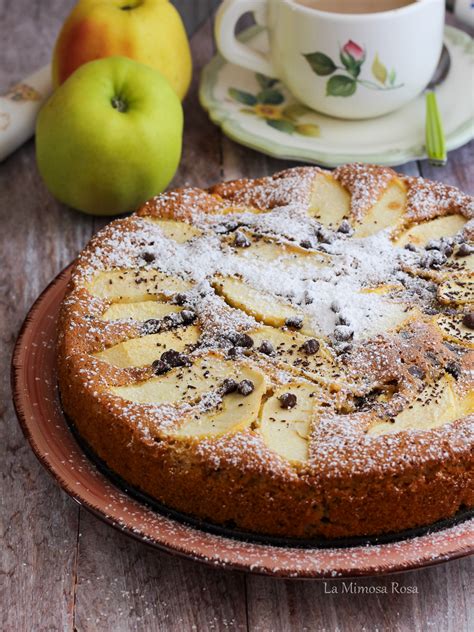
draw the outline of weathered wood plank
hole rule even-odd
[[[248,606],[249,628],[253,632],[318,631],[357,632],[365,630],[385,632],[424,632],[431,629],[446,632],[469,631],[473,624],[473,612],[467,605],[474,595],[467,579],[472,574],[473,566],[472,559],[463,559],[421,571],[393,575],[377,579],[358,579],[342,581],[316,582],[288,582],[253,576],[248,578]],[[413,594],[402,594],[409,587],[419,592]]]
[[[473,142],[448,154],[448,164],[444,167],[433,167],[425,160],[420,163],[421,173],[423,177],[441,181],[458,187],[467,193],[474,194],[474,142]]]
[[[161,553],[134,541],[105,525],[89,514],[83,513],[81,518],[75,624],[77,631],[107,630],[118,632],[165,632],[235,630],[247,630],[244,592],[244,575],[225,572]]]
[[[274,158],[248,148],[242,146],[223,135],[222,140],[222,149],[223,177],[226,179],[232,179],[242,177],[254,178],[272,174],[287,168],[295,167],[304,164],[300,162]],[[393,168],[400,173],[417,176],[421,174],[416,160],[408,163]]]
[[[88,240],[92,230],[92,220],[65,209],[53,200],[45,190],[36,171],[33,141],[4,161],[0,168],[0,251],[1,255],[0,278],[0,384],[0,472],[2,491],[0,526],[2,546],[0,552],[0,629],[5,630],[71,630],[73,609],[73,588],[75,575],[78,508],[57,486],[36,460],[23,437],[13,412],[9,384],[9,360],[18,329],[29,307],[41,290]],[[19,2],[0,2],[0,18],[2,42],[2,62],[0,70],[0,86],[3,90],[48,60],[51,46],[64,14],[72,2],[53,1],[32,5]]]
[[[183,144],[183,153],[180,166],[171,186],[194,186],[205,187],[215,182],[221,178],[221,167],[220,130],[210,122],[208,115],[201,107],[199,103],[198,94],[200,71],[213,54],[214,50],[212,23],[209,19],[191,40],[193,60],[193,78],[189,93],[184,102],[184,110],[185,122]],[[210,11],[212,6],[212,0],[206,0]]]
[[[189,0],[171,0],[180,13],[187,30],[188,35],[192,36],[215,8],[220,4],[220,0],[207,0],[190,2]]]

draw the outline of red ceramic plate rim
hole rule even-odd
[[[88,460],[71,433],[61,408],[56,384],[55,353],[56,326],[59,306],[65,292],[71,269],[71,265],[55,278],[39,297],[26,317],[17,340],[12,360],[12,389],[15,408],[21,427],[35,454],[60,485],[73,499],[107,523],[143,542],[163,550],[215,566],[287,578],[329,578],[380,575],[428,566],[474,553],[474,519],[440,531],[397,542],[359,547],[314,549],[285,547],[243,541],[203,531],[152,510],[117,487]]]

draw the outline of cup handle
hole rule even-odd
[[[235,27],[240,17],[248,12],[254,13],[258,24],[266,27],[268,0],[225,0],[220,6],[216,15],[215,34],[218,49],[227,60],[240,66],[276,79],[277,74],[268,54],[264,54],[254,50],[240,42],[235,35]]]

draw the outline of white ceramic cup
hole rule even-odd
[[[350,119],[361,119],[379,116],[399,108],[420,94],[428,83],[437,65],[442,47],[445,4],[443,0],[417,0],[401,8],[374,13],[352,14],[328,12],[308,7],[293,0],[225,0],[220,7],[217,16],[215,33],[219,51],[230,62],[256,72],[281,80],[301,102],[318,111],[333,116]],[[257,23],[267,29],[269,38],[269,53],[264,55],[241,43],[235,36],[236,23],[242,15],[249,12],[253,13]]]

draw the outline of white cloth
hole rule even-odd
[[[53,90],[50,64],[47,65],[14,86],[5,95],[0,97],[0,162],[14,151],[34,134],[36,118],[41,107]]]

